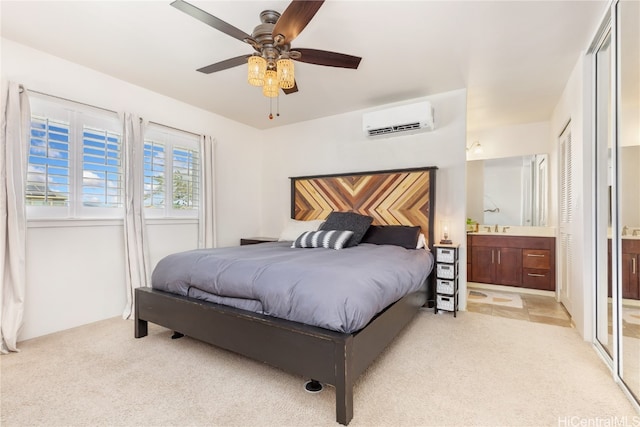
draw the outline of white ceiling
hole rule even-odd
[[[504,125],[548,120],[580,54],[586,48],[608,1],[326,1],[310,23],[292,44],[292,48],[314,48],[361,56],[362,61],[357,71],[296,62],[296,78],[300,92],[279,97],[280,117],[268,120],[269,102],[258,89],[246,84],[246,68],[241,66],[208,75],[194,71],[205,65],[252,52],[251,47],[214,29],[170,6],[170,1],[0,1],[2,36],[254,127],[264,129],[467,87],[468,91],[468,131],[474,131]],[[284,12],[289,1],[194,1],[193,4],[249,34],[259,22],[259,13],[266,8]]]

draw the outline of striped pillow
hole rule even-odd
[[[300,235],[295,241],[291,247],[294,248],[316,248],[323,247],[329,249],[336,249],[336,250],[344,248],[346,244],[353,234],[353,231],[329,230],[323,230],[319,231],[307,231]]]

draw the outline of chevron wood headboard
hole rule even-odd
[[[419,225],[427,238],[430,246],[434,244],[435,180],[437,166],[411,169],[350,173],[345,174],[296,177],[291,177],[291,217],[298,220],[325,219],[331,211],[352,211],[373,217],[373,225]]]

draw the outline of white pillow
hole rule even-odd
[[[295,241],[299,236],[305,232],[310,231],[317,231],[319,227],[325,220],[319,220],[301,221],[292,219],[288,219],[279,237],[278,241]]]
[[[420,233],[419,236],[416,249],[420,249],[425,247],[426,245],[426,241],[425,237],[423,233]]]

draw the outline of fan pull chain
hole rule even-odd
[[[270,120],[273,120],[272,108],[273,106],[272,104],[273,98],[269,98],[269,104],[270,102],[269,109],[269,116],[268,116]],[[278,117],[280,116],[279,109],[279,96],[275,98],[277,103],[276,106],[276,117]]]

